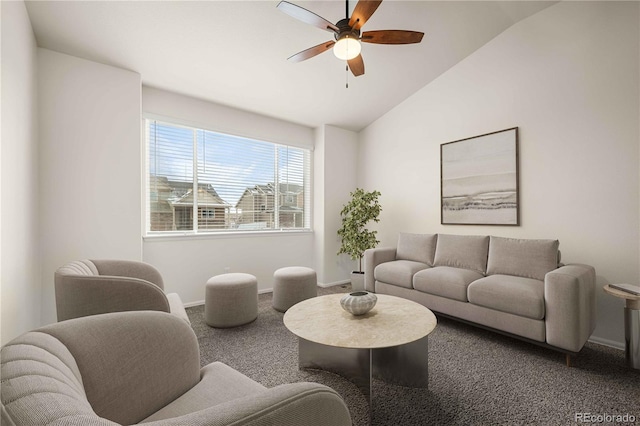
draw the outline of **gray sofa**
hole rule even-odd
[[[285,384],[268,389],[224,364],[215,362],[201,368],[198,342],[195,334],[186,322],[168,313],[149,311],[134,311],[89,316],[61,322],[24,334],[5,345],[0,352],[2,380],[1,393],[1,422],[3,426],[26,425],[108,425],[144,423],[150,425],[291,425],[351,425],[350,415],[341,397],[330,388],[316,383]]]
[[[595,271],[593,267],[581,264],[561,265],[558,240],[513,239],[492,236],[400,233],[396,247],[368,249],[364,254],[366,290],[411,299],[438,313],[551,348],[567,354],[567,365],[571,364],[571,356],[579,352],[595,328]]]

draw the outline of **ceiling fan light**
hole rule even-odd
[[[348,60],[352,59],[356,57],[360,54],[361,50],[361,45],[359,41],[355,38],[349,35],[346,35],[338,39],[333,48],[333,52],[338,59],[344,60]]]

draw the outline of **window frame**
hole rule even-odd
[[[142,117],[142,149],[143,172],[142,178],[143,218],[143,239],[150,239],[159,240],[166,239],[226,237],[265,236],[300,234],[313,233],[313,148],[300,145],[289,144],[265,138],[261,138],[223,131],[197,123],[168,117],[145,113]],[[238,228],[199,230],[195,222],[191,230],[154,231],[150,230],[151,213],[149,147],[149,125],[154,122],[191,130],[195,132],[200,131],[205,131],[227,136],[272,144],[276,150],[280,147],[304,150],[305,161],[308,165],[303,166],[305,175],[303,185],[305,196],[303,197],[304,209],[303,226],[296,228],[236,229]],[[194,140],[194,170],[197,170],[197,144]],[[195,192],[199,184],[194,172],[193,188]],[[280,197],[280,192],[276,190],[274,194],[274,200]],[[195,201],[193,211],[201,210]]]

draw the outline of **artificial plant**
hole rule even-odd
[[[377,198],[382,194],[378,191],[367,192],[360,188],[350,193],[351,199],[341,210],[342,226],[337,232],[342,241],[341,246],[337,254],[347,253],[352,260],[359,260],[359,272],[362,272],[362,259],[365,250],[375,247],[379,242],[376,238],[377,231],[368,230],[366,226],[370,221],[379,222],[379,215],[382,209]]]

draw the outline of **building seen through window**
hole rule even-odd
[[[150,120],[146,120],[147,152],[147,233],[196,232],[212,232],[264,230],[309,229],[310,224],[310,187],[309,183],[310,165],[310,150],[281,145]]]

